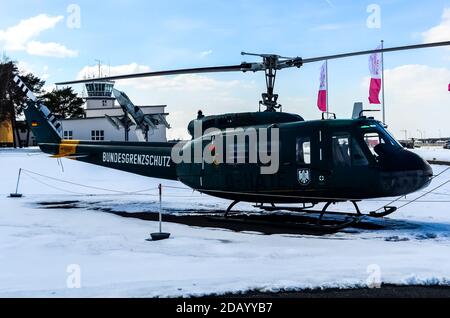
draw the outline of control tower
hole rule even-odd
[[[86,112],[87,117],[90,117],[89,114],[91,110],[95,110],[110,109],[115,107],[115,99],[112,93],[114,86],[114,81],[93,81],[85,84],[85,89],[84,98],[86,102]]]

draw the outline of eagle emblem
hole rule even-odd
[[[305,186],[310,184],[311,180],[311,176],[310,169],[299,169],[297,173],[298,177],[298,180],[300,184]]]

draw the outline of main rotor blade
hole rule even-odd
[[[304,59],[301,61],[304,63],[310,63],[327,60],[344,58],[349,57],[362,55],[366,55],[376,53],[381,53],[399,51],[418,49],[427,48],[447,46],[450,46],[450,40],[445,42],[440,42],[423,44],[406,46],[395,47],[380,49],[378,49],[363,51],[348,53],[333,55],[319,57]]]
[[[149,77],[189,74],[228,72],[240,71],[244,72],[251,71],[255,72],[264,70],[267,67],[261,63],[242,63],[239,65],[212,67],[193,68],[173,70],[152,72],[148,72],[105,77],[55,83],[58,85],[65,85],[78,84],[90,82],[107,81]],[[286,60],[279,64],[279,69],[293,67],[299,67],[303,64],[316,62],[326,60],[337,59],[355,56],[372,54],[373,53],[380,53],[409,50],[446,46],[450,46],[450,41],[441,42],[404,46],[370,50],[348,53],[333,55],[311,58],[306,59],[298,58]]]
[[[173,70],[152,72],[139,73],[105,77],[71,81],[56,83],[56,85],[64,85],[79,84],[88,82],[92,82],[118,80],[138,78],[147,77],[166,76],[173,75],[190,74],[207,73],[222,72],[243,71],[249,70],[250,71],[252,67],[252,63],[243,63],[239,65],[225,66],[214,67],[194,68]]]

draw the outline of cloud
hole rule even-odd
[[[214,52],[211,50],[206,50],[208,51],[204,51],[200,53],[200,56],[203,58],[207,56],[212,54]]]
[[[41,77],[43,80],[47,80],[50,76],[49,72],[48,74],[49,69],[48,65],[45,65],[43,68],[43,75],[42,73]]]
[[[53,29],[59,21],[60,22],[63,18],[63,16],[50,17],[50,16],[43,14],[27,19],[22,20],[16,25],[5,30],[0,30],[0,41],[5,42],[5,49],[13,51],[16,50],[25,50],[26,46],[25,46],[28,41],[37,36],[44,31],[49,29]]]
[[[5,30],[0,30],[0,42],[4,42],[4,49],[11,51],[25,51],[31,55],[54,57],[73,57],[79,54],[75,51],[68,49],[63,45],[56,42],[44,43],[34,40],[37,37],[43,32],[54,28],[59,22],[63,20],[64,16],[49,16],[45,14],[40,14],[40,15],[26,19],[20,21],[17,25],[10,27]]]
[[[131,64],[112,66],[108,66],[102,65],[101,70],[102,76],[113,76],[127,74],[149,72],[150,68],[144,65],[139,65],[136,63],[129,63]],[[93,66],[86,66],[81,69],[78,74],[77,77],[78,80],[89,78],[98,77],[98,71],[99,73],[98,65]]]
[[[26,62],[21,60],[22,61],[18,61],[17,65],[20,72],[23,73],[34,73],[33,68],[30,64]]]
[[[26,49],[27,53],[31,55],[62,58],[69,57],[74,57],[78,56],[78,52],[73,50],[69,49],[63,45],[55,42],[44,43],[37,41],[32,41],[27,44]]]
[[[386,101],[387,123],[398,138],[403,138],[404,134],[402,130],[406,129],[411,137],[418,137],[417,129],[425,131],[429,137],[433,136],[438,137],[440,128],[443,135],[450,137],[450,127],[447,122],[450,117],[450,92],[448,92],[448,85],[450,81],[450,69],[446,68],[435,68],[424,65],[406,65],[385,71]],[[368,90],[369,80],[367,77],[363,82],[364,91]]]
[[[32,65],[22,60],[18,61],[18,65],[19,70],[22,74],[26,74],[31,73],[37,76],[41,79],[46,81],[51,76],[49,73],[49,69],[48,65],[40,66]]]
[[[449,8],[444,9],[444,10],[440,24],[422,33],[423,40],[427,43],[434,42],[449,41],[450,39],[450,8]]]

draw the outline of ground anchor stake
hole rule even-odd
[[[162,232],[162,186],[160,183],[158,187],[159,191],[159,232],[155,233],[151,233],[151,239],[146,239],[149,241],[157,241],[167,239],[170,237],[170,233],[166,233]]]
[[[12,193],[8,196],[11,198],[21,198],[23,195],[19,193],[18,192],[20,180],[22,170],[20,167],[17,180],[16,189],[15,193]]]

